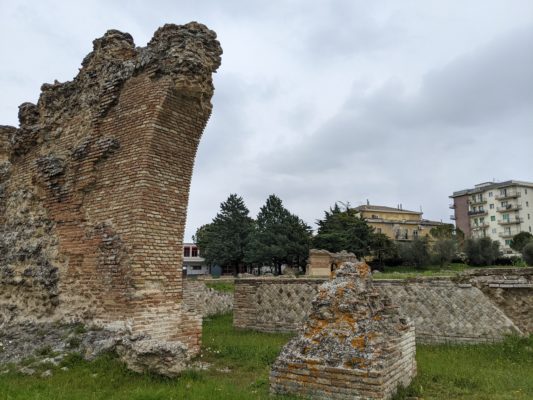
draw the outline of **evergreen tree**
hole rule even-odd
[[[521,252],[524,247],[528,242],[533,241],[533,236],[531,233],[523,231],[515,235],[512,240],[510,246],[512,249],[518,252]]]
[[[235,194],[231,194],[225,202],[221,203],[219,212],[210,224],[204,225],[198,229],[194,238],[200,250],[202,255],[210,265],[217,264],[231,267],[235,276],[239,271],[239,267],[243,264],[245,248],[249,240],[253,230],[254,222],[249,216],[249,211],[245,205],[243,199]]]
[[[261,208],[256,221],[255,228],[246,250],[246,261],[260,265],[268,265],[274,266],[277,274],[281,274],[281,265],[286,264],[293,266],[300,266],[304,265],[308,255],[310,238],[311,238],[311,228],[297,216],[290,213],[283,205],[281,199],[274,195],[270,195],[266,201],[265,205]]]
[[[338,252],[344,250],[354,253],[357,257],[363,257],[370,254],[371,244],[373,237],[373,228],[367,224],[365,220],[361,218],[356,210],[351,208],[347,205],[343,211],[337,203],[328,211],[326,211],[324,219],[317,221],[318,227],[317,235],[313,239],[313,247],[327,250],[331,252]]]

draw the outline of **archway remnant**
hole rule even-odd
[[[146,47],[136,47],[130,34],[111,29],[93,43],[93,51],[85,57],[78,75],[71,82],[44,84],[37,104],[25,103],[19,107],[20,128],[0,126],[0,313],[3,325],[83,322],[126,334],[119,347],[125,361],[135,370],[153,369],[171,376],[182,368],[181,361],[200,350],[201,318],[182,307],[181,250],[191,178],[197,146],[212,110],[211,99],[213,92],[212,75],[220,65],[222,50],[214,32],[200,23],[192,22],[185,25],[168,24],[158,29]],[[146,362],[159,354],[167,358],[166,365]]]

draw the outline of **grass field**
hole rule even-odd
[[[67,358],[62,366],[69,367],[67,372],[55,366],[52,377],[25,376],[13,371],[0,374],[0,400],[89,400],[112,399],[117,400],[224,399],[288,399],[292,397],[268,397],[268,372],[280,349],[290,336],[279,334],[267,334],[233,330],[231,314],[204,321],[202,356],[197,359],[212,366],[207,370],[189,370],[179,379],[167,379],[155,376],[136,374],[128,371],[111,355],[106,355],[91,363],[86,362],[74,355]],[[517,400],[533,399],[533,336],[528,339],[509,338],[506,342],[492,345],[460,346],[417,346],[418,376],[410,387],[402,391],[395,399],[401,400],[413,395],[424,399]],[[43,366],[42,370],[51,369],[51,366]]]

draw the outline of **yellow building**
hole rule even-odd
[[[373,205],[368,205],[357,206],[355,208],[370,226],[374,227],[376,233],[383,233],[393,240],[402,241],[410,241],[416,238],[422,238],[429,235],[431,228],[444,224],[442,222],[426,220],[422,218],[423,212],[405,210],[400,207],[397,208]]]

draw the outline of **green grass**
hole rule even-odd
[[[268,397],[268,372],[279,351],[291,335],[267,334],[237,330],[232,327],[232,315],[224,315],[204,321],[202,356],[197,359],[212,365],[208,371],[188,370],[178,379],[170,379],[149,375],[140,375],[129,371],[112,355],[105,355],[90,363],[83,361],[79,356],[73,355],[66,358],[62,364],[70,369],[66,371],[56,368],[52,377],[24,376],[12,371],[6,374],[0,374],[0,400],[91,400],[110,399],[114,400],[227,399],[287,399],[291,397]],[[415,396],[425,399],[446,400],[450,399],[469,400],[518,400],[533,399],[533,336],[528,339],[510,338],[503,343],[471,346],[456,346],[446,345],[417,347],[418,376],[410,387],[402,391],[395,399],[400,400]]]
[[[232,281],[206,281],[205,283],[206,287],[211,288],[217,291],[224,292],[233,293],[234,291],[234,282]]]
[[[233,330],[232,315],[222,315],[204,322],[202,354],[198,361],[210,363],[212,367],[206,371],[188,370],[178,379],[169,379],[151,375],[140,375],[129,371],[112,355],[105,355],[90,363],[75,355],[68,357],[61,366],[66,366],[70,369],[63,372],[60,368],[54,369],[53,377],[45,378],[39,377],[41,371],[48,368],[41,368],[34,376],[25,376],[12,371],[6,374],[0,374],[0,400],[53,400],[57,399],[70,400],[114,400],[229,399],[268,399],[268,373],[271,365],[290,336],[285,334],[264,334],[248,331]],[[287,399],[291,397],[273,397],[277,399]]]
[[[402,266],[390,267],[386,266],[383,268],[383,272],[373,275],[373,279],[404,279],[418,277],[428,277],[451,276],[455,275],[460,272],[470,268],[470,267],[465,264],[451,264],[443,268],[439,266],[428,266],[421,269],[418,269],[412,266]]]
[[[497,400],[533,400],[533,335],[528,338],[509,337],[504,343],[493,344],[462,346],[457,345],[417,346],[418,375],[410,387],[396,398],[400,399],[416,396],[426,399],[445,400],[449,399],[476,400],[492,399]]]

